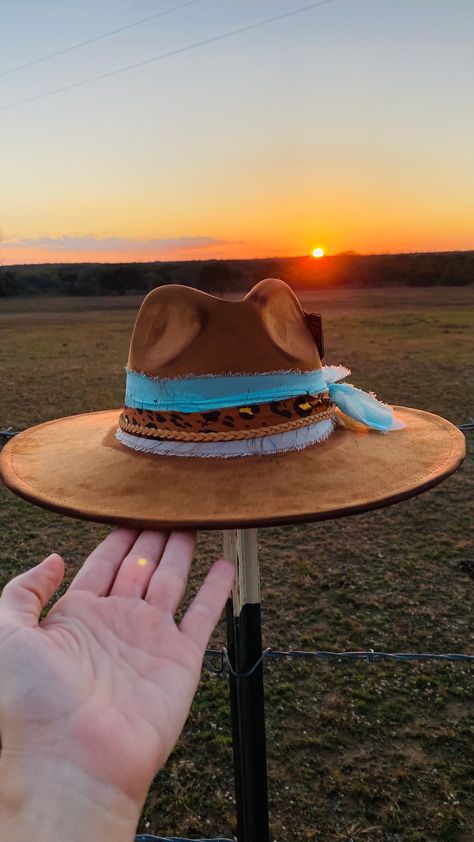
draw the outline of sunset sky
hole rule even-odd
[[[184,6],[185,0],[26,0],[2,5],[0,71],[0,264],[31,262],[229,258],[309,254],[318,245],[330,253],[474,249],[474,0],[329,0],[315,8],[150,62],[140,67],[46,97],[45,93],[192,45],[309,5],[310,0],[196,0]],[[56,57],[13,72],[19,66],[181,4],[179,10]]]

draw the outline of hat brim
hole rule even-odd
[[[382,434],[375,432],[359,433],[339,428],[325,441],[302,450],[276,454],[225,459],[152,455],[131,450],[115,440],[119,410],[96,412],[59,419],[33,427],[17,435],[2,451],[0,465],[3,480],[10,489],[31,502],[63,514],[88,520],[144,528],[190,528],[215,529],[258,526],[329,519],[370,510],[403,500],[431,488],[457,469],[465,456],[465,437],[453,424],[438,416],[412,408],[394,407],[396,414],[406,425],[404,430]]]

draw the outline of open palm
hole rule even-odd
[[[143,797],[156,771],[163,765],[182,729],[198,683],[204,649],[225,604],[233,576],[232,564],[223,560],[216,561],[178,628],[173,617],[185,592],[196,537],[190,533],[138,532],[122,528],[112,533],[89,557],[65,594],[39,623],[39,613],[62,581],[64,569],[62,558],[53,554],[41,564],[11,581],[4,589],[0,602],[0,729],[3,753],[15,755],[16,750],[46,753],[59,762],[66,760],[98,780],[105,780],[132,799]]]

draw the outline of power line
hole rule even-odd
[[[231,30],[165,53],[110,71],[73,83],[0,107],[0,113],[39,100],[87,85],[152,63],[199,48],[208,44],[217,42],[239,34],[253,30],[274,22],[311,10],[319,6],[326,5],[336,0],[318,0],[318,1],[278,15],[267,18],[248,25]]]
[[[86,46],[141,25],[202,1],[200,0],[186,0],[186,2],[180,4],[166,9],[154,14],[106,32],[84,41],[75,44],[57,51],[32,60],[25,63],[0,72],[0,77],[6,76],[49,60],[79,49]]]

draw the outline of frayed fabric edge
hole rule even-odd
[[[334,430],[336,425],[334,418],[330,418],[312,425],[277,435],[251,439],[216,442],[195,442],[159,441],[141,438],[125,432],[118,427],[115,435],[116,439],[125,446],[135,451],[160,456],[171,456],[224,459],[251,456],[264,456],[304,449],[327,440]]]
[[[313,375],[319,372],[324,372],[325,368],[338,369],[343,369],[347,373],[341,376],[346,376],[352,372],[343,366],[323,366],[319,369],[306,370],[296,369],[275,370],[262,372],[248,371],[238,372],[232,371],[215,374],[210,373],[197,375],[192,372],[174,377],[167,377],[153,376],[141,371],[137,371],[124,365],[125,372],[152,381],[160,383],[171,383],[186,380],[194,380],[217,379],[225,377],[233,377],[237,378],[248,377],[264,377],[284,375]]]
[[[348,376],[352,373],[350,369],[345,366],[341,365],[331,365],[329,366],[325,365],[322,369],[325,379],[327,384],[331,384],[343,379]]]

